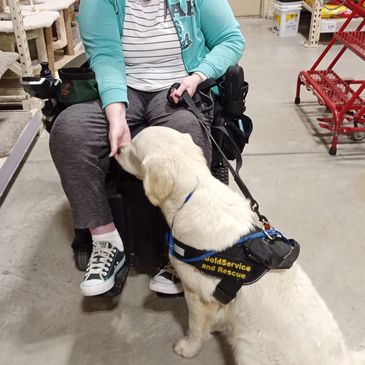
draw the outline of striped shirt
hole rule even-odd
[[[166,5],[165,0],[126,0],[124,26],[122,40],[122,48],[126,65],[127,85],[137,90],[146,91],[158,91],[169,88],[175,82],[181,82],[183,78],[188,75],[185,69],[182,57],[180,44],[176,30]]]

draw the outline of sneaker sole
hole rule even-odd
[[[107,292],[113,288],[115,284],[115,277],[120,270],[123,266],[125,262],[126,257],[124,256],[123,260],[119,263],[114,272],[114,275],[103,283],[101,285],[92,287],[84,287],[80,286],[81,291],[84,296],[95,296],[103,294]]]
[[[149,283],[149,287],[152,291],[163,294],[168,294],[172,295],[179,294],[183,293],[183,290],[182,285],[173,287],[171,284],[157,283],[151,280]]]

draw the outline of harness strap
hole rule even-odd
[[[256,271],[259,269],[255,277],[255,279],[250,281],[251,282],[246,283],[242,281],[234,280],[228,277],[222,279],[216,287],[213,295],[216,299],[224,304],[227,304],[236,297],[237,293],[243,285],[250,285],[254,283],[260,279],[263,275],[267,273],[270,269],[266,267],[260,266],[260,268],[255,267]]]
[[[170,230],[167,241],[168,241],[170,254],[180,261],[193,266],[200,271],[208,275],[219,278],[220,280],[214,291],[213,296],[219,301],[225,305],[235,298],[237,293],[243,285],[250,285],[254,283],[258,280],[271,269],[289,269],[297,258],[300,250],[299,244],[295,240],[287,239],[279,232],[275,230],[263,231],[257,228],[256,232],[251,233],[247,236],[243,236],[230,247],[222,251],[202,250],[189,246],[174,238]]]
[[[187,245],[173,237],[171,229],[167,234],[167,242],[169,246],[169,251],[172,256],[176,256],[180,261],[187,263],[199,262],[206,258],[214,255],[219,252],[212,250],[200,250],[193,247]],[[272,229],[268,231],[262,231],[260,228],[256,227],[256,230],[248,235],[242,237],[233,244],[233,246],[246,243],[248,241],[253,240],[257,238],[268,237],[278,235],[283,236],[276,230]]]
[[[234,281],[233,281],[228,278],[223,278],[216,287],[213,296],[224,305],[228,304],[231,300],[235,298],[237,293],[243,285],[242,282]]]
[[[228,277],[222,279],[216,287],[213,295],[217,300],[226,305],[236,297],[237,293],[243,285],[247,285],[248,284],[241,281],[233,280]],[[288,240],[292,246],[292,250],[283,261],[281,256],[280,260],[280,264],[275,268],[280,269],[289,269],[293,264],[297,258],[299,254],[300,248],[299,244],[294,240]],[[256,280],[250,282],[249,284],[252,284],[258,280],[266,273],[271,269],[267,268],[266,270],[262,271],[261,275],[256,278]],[[276,259],[279,259],[278,254]]]

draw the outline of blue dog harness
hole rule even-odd
[[[278,231],[274,229],[264,230],[257,228],[254,232],[242,237],[231,246],[223,251],[203,250],[198,250],[179,241],[172,235],[173,222],[171,228],[167,236],[167,241],[170,255],[174,257],[180,261],[193,266],[205,274],[216,277],[221,278],[213,294],[216,299],[224,304],[229,303],[236,295],[239,289],[244,285],[249,285],[254,283],[258,280],[271,269],[289,269],[298,257],[300,249],[299,245],[295,240],[286,238]],[[191,197],[194,191],[186,197],[180,209]]]

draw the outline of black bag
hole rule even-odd
[[[216,86],[218,87],[213,89],[214,103],[214,119],[212,125],[211,132],[214,139],[228,160],[237,160],[238,156],[242,154],[244,148],[249,139],[253,126],[251,119],[244,114],[245,110],[245,99],[248,92],[248,84],[244,79],[244,75],[242,67],[235,65],[229,67],[223,78],[217,81],[208,79],[199,86],[203,90]]]
[[[215,102],[215,116],[211,131],[214,138],[229,161],[230,160],[236,160],[237,154],[241,154],[245,146],[249,142],[249,138],[253,128],[252,120],[247,115],[242,115],[233,119],[226,115],[222,105],[220,102]]]
[[[58,93],[57,98],[60,103],[68,106],[69,105],[85,102],[92,100],[99,99],[99,95],[98,91],[97,84],[95,77],[95,73],[88,68],[63,68],[59,70],[59,75],[62,82]]]
[[[225,126],[229,136],[225,136],[223,140],[223,151],[225,151],[226,155],[229,160],[234,160],[236,155],[237,148],[241,154],[245,146],[249,142],[249,138],[253,128],[252,120],[248,116],[242,115],[239,119],[235,119],[230,121],[226,121]]]

